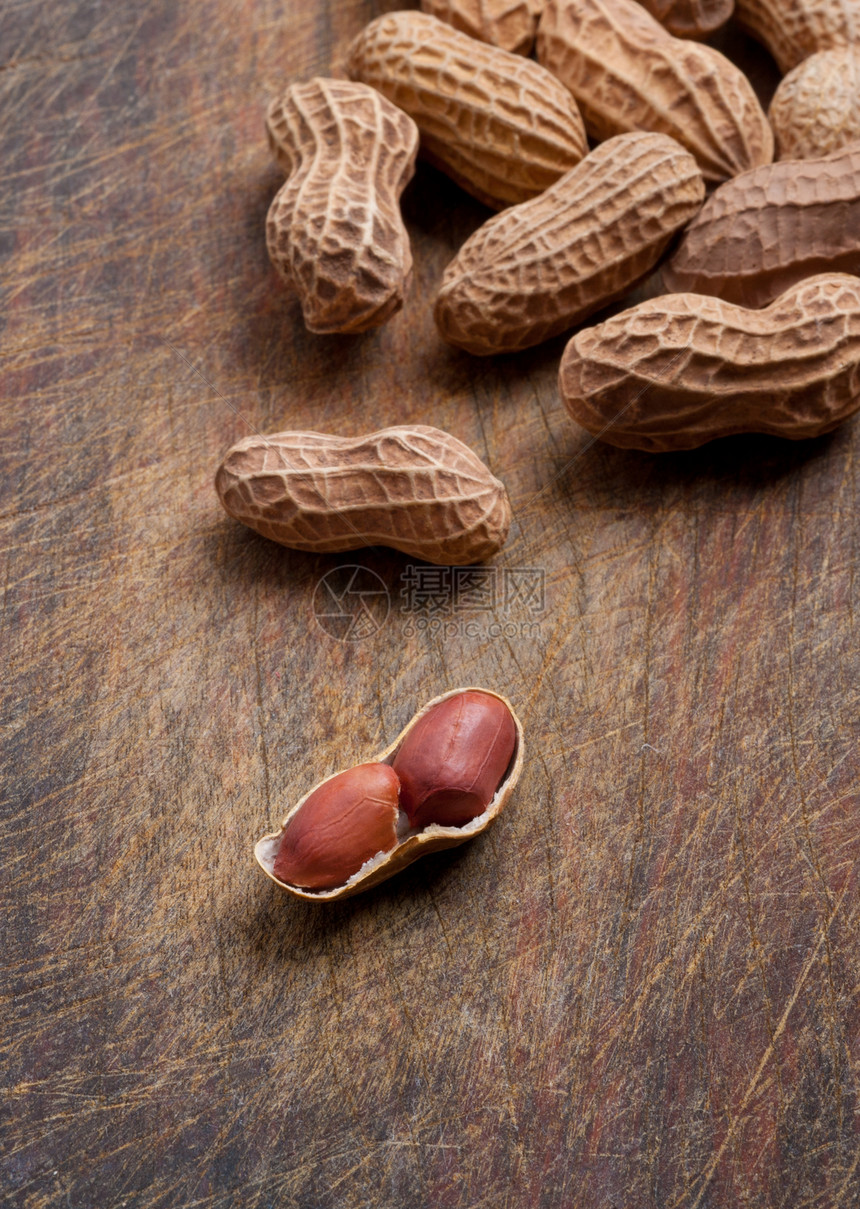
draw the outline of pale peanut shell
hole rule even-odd
[[[822,157],[860,139],[860,46],[849,48],[820,51],[802,62],[785,77],[777,89],[770,106],[769,119],[774,131],[779,159],[810,159]]]
[[[563,355],[559,375],[559,391],[572,418],[593,435],[612,445],[654,452],[690,449],[714,439],[742,432],[769,434],[795,440],[828,433],[860,407],[860,279],[845,274],[818,275],[791,289],[764,310],[749,310],[704,295],[668,295],[647,301],[573,337]]]
[[[673,37],[635,0],[548,0],[538,27],[537,58],[570,89],[577,101],[589,134],[598,141],[633,130],[662,132],[674,138],[695,156],[706,182],[719,182],[758,164],[770,162],[773,155],[773,134],[749,81],[737,67],[711,47]]]
[[[555,78],[537,63],[475,40],[425,13],[408,11],[391,13],[373,20],[350,46],[348,74],[376,88],[414,119],[421,133],[420,154],[487,205],[497,209],[524,201],[544,190],[587,154],[587,143],[581,117],[573,98]]]
[[[715,191],[684,234],[672,258],[662,271],[665,285],[672,292],[711,294],[746,307],[765,306],[802,279],[823,272],[860,273],[860,143],[854,143],[818,160],[783,161],[742,174]]]
[[[736,0],[735,16],[740,26],[762,43],[771,53],[782,73],[787,73],[799,63],[818,51],[860,43],[860,0]]]
[[[360,332],[380,325],[401,308],[412,263],[409,239],[399,209],[399,197],[413,175],[419,134],[410,118],[369,87],[349,81],[317,78],[292,86],[270,105],[265,123],[275,158],[290,175],[270,205],[266,227],[269,257],[281,277],[296,289],[307,328],[314,333]]]
[[[297,898],[315,902],[340,900],[364,891],[391,877],[422,856],[461,844],[486,830],[502,811],[521,774],[524,757],[524,742],[523,727],[508,699],[487,689],[471,686],[452,690],[433,699],[416,714],[393,742],[380,754],[360,763],[368,762],[393,763],[394,756],[409,732],[428,711],[450,697],[468,691],[488,693],[504,703],[513,717],[517,734],[517,743],[512,761],[499,788],[484,812],[461,827],[450,827],[433,824],[416,833],[407,833],[390,852],[379,854],[368,862],[341,887],[320,891],[305,890],[280,881],[274,876],[273,868],[283,830],[311,794],[331,777],[326,777],[308,790],[286,816],[278,832],[265,835],[255,845],[254,856],[263,872],[283,890]]]
[[[471,37],[513,53],[528,55],[533,46],[537,22],[537,17],[531,0],[421,0],[421,10]]]
[[[468,565],[486,560],[502,547],[511,522],[511,508],[505,489],[470,448],[446,432],[427,425],[396,426],[353,438],[310,432],[289,432],[248,436],[227,452],[216,474],[215,487],[227,513],[267,538],[296,549],[317,552],[342,552],[377,544],[391,547],[411,556],[442,565]]]
[[[539,197],[507,210],[489,220],[471,236],[445,270],[434,313],[438,329],[447,341],[476,355],[518,351],[567,330],[603,306],[629,292],[651,270],[674,233],[694,216],[704,200],[704,182],[693,157],[667,135],[635,132],[606,141]]]

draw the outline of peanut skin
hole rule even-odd
[[[565,88],[537,63],[476,40],[425,13],[406,11],[387,14],[372,21],[351,45],[348,66],[350,76],[374,87],[414,119],[421,133],[420,154],[488,206],[497,209],[524,201],[544,190],[584,156],[588,147],[577,105]]]
[[[705,39],[727,23],[734,10],[734,0],[640,0],[644,7],[676,38]]]
[[[804,59],[821,50],[849,46],[860,42],[860,0],[736,0],[736,17],[739,24],[769,50],[783,73],[787,73]]]
[[[228,452],[216,474],[215,487],[227,513],[264,536],[291,548],[319,552],[341,552],[371,545],[386,545],[417,558],[444,565],[478,563],[494,555],[503,545],[512,517],[506,489],[467,446],[449,434],[426,425],[392,427],[354,439],[310,432],[289,432],[245,438]]]
[[[516,727],[510,710],[497,696],[475,691],[468,691],[449,698],[425,714],[409,733],[394,758],[393,767],[400,780],[400,804],[414,829],[436,824],[444,826],[462,826],[484,813],[494,796],[512,759],[517,739]]]
[[[280,276],[294,287],[300,299],[306,327],[315,333],[360,332],[379,325],[401,308],[412,262],[409,241],[400,213],[399,197],[413,175],[419,134],[412,120],[371,88],[348,81],[319,79],[292,86],[268,108],[266,123],[272,152],[289,177],[270,205],[266,227],[268,254]]]
[[[662,132],[674,138],[695,157],[706,182],[720,182],[758,164],[770,162],[773,155],[773,135],[750,84],[740,70],[713,48],[673,37],[635,0],[548,0],[538,27],[537,58],[569,88],[579,104],[589,135],[598,141],[633,130]]]
[[[749,310],[701,295],[670,295],[645,302],[575,336],[564,351],[559,374],[560,394],[573,420],[601,439],[616,446],[655,452],[690,449],[719,437],[745,432],[765,433],[792,439],[812,438],[832,430],[860,406],[860,278],[828,273],[801,282],[763,310]]]
[[[860,139],[860,46],[848,48],[820,51],[802,62],[785,77],[777,89],[770,106],[769,117],[775,135],[779,159],[811,159],[825,156]]]
[[[388,764],[370,763],[357,766],[331,778],[310,794],[284,831],[274,864],[274,874],[280,881],[307,889],[328,889],[345,884],[366,862],[379,853],[391,851],[397,842],[399,779]]]
[[[606,141],[539,197],[496,215],[470,237],[446,269],[434,311],[438,330],[447,341],[476,355],[518,351],[571,328],[603,306],[625,294],[649,273],[674,233],[694,216],[704,200],[704,184],[694,158],[667,135],[635,132]]]
[[[674,255],[662,271],[665,285],[672,292],[711,294],[746,307],[766,306],[792,285],[822,271],[860,273],[860,143],[855,143],[819,160],[783,161],[744,173],[716,190],[686,231]]]

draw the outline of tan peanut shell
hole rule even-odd
[[[598,141],[633,130],[661,132],[670,135],[695,156],[706,182],[719,182],[756,165],[771,162],[774,136],[749,82],[739,69],[713,48],[673,37],[635,0],[548,0],[538,27],[537,59],[566,85],[577,100],[589,134]]]
[[[680,38],[701,39],[707,38],[724,25],[732,15],[734,8],[734,0],[639,0],[643,5],[672,35]]]
[[[412,261],[408,236],[399,209],[399,196],[413,175],[419,135],[413,121],[374,90],[355,82],[317,78],[292,86],[268,108],[266,123],[272,151],[289,176],[270,206],[266,228],[268,253],[279,274],[297,290],[307,328],[316,333],[359,332],[379,325],[401,308]]]
[[[467,565],[482,562],[498,552],[506,538],[512,515],[505,487],[464,443],[434,427],[416,425],[395,427],[352,438],[309,432],[288,431],[268,436],[253,435],[242,440],[227,453],[216,474],[215,487],[227,513],[262,535],[288,547],[312,552],[342,552],[373,545],[386,545],[416,558],[442,565]]]
[[[273,873],[274,863],[283,830],[307,799],[328,777],[311,788],[287,814],[279,831],[263,836],[255,845],[254,856],[263,872],[282,889],[293,896],[310,901],[333,901],[350,897],[386,880],[419,858],[433,852],[460,845],[486,830],[504,808],[521,774],[524,756],[524,741],[522,725],[509,701],[504,697],[487,689],[458,688],[437,697],[425,705],[411,720],[396,739],[379,755],[372,757],[373,762],[392,764],[407,735],[423,716],[442,701],[465,691],[478,691],[496,697],[506,705],[514,720],[517,736],[516,748],[510,765],[492,800],[483,813],[464,825],[455,827],[432,824],[417,831],[407,830],[400,836],[398,844],[388,853],[381,853],[367,863],[342,886],[327,890],[305,890],[278,880]]]
[[[572,327],[603,306],[622,296],[649,273],[674,233],[696,214],[704,199],[704,183],[694,158],[672,139],[662,134],[632,133],[606,141],[540,196],[493,217],[469,238],[446,269],[435,307],[435,319],[441,335],[450,343],[478,355],[517,351],[538,343]]]
[[[527,55],[533,46],[537,22],[537,15],[530,0],[421,0],[421,10],[471,37],[513,53]]]
[[[821,51],[804,60],[785,77],[777,89],[770,106],[769,119],[774,132],[779,159],[807,159],[823,157],[855,141],[860,141],[860,44],[856,47]]]
[[[735,15],[739,24],[769,50],[783,75],[816,52],[860,43],[860,0],[736,0]]]
[[[380,17],[369,24],[350,46],[348,74],[376,88],[414,119],[421,133],[420,153],[484,203],[496,209],[521,202],[544,190],[586,155],[587,145],[583,123],[573,98],[557,80],[535,62],[478,41],[427,14],[405,10]]]
[[[685,232],[679,246],[661,274],[669,291],[711,294],[746,307],[764,307],[792,285],[812,275],[824,272],[860,273],[860,143],[855,143],[819,160],[784,161],[745,173],[717,189]]]
[[[560,394],[573,420],[610,445],[654,452],[690,449],[716,438],[743,432],[765,433],[791,439],[811,438],[830,431],[860,407],[860,278],[827,273],[802,282],[763,310],[748,310],[714,298],[691,294],[670,295],[650,300],[574,336],[563,354],[559,377]]]

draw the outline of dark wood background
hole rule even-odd
[[[488,212],[424,167],[403,199],[416,262],[407,308],[381,331],[357,338],[311,337],[266,259],[263,218],[280,179],[264,144],[263,107],[288,81],[336,69],[348,41],[381,6],[269,0],[8,0],[0,14],[2,412],[0,426],[3,645],[2,1196],[10,1206],[361,1209],[697,1209],[854,1206],[860,1203],[858,787],[858,423],[807,444],[738,437],[687,455],[653,457],[594,444],[565,418],[554,383],[563,339],[523,355],[483,362],[445,348],[433,332],[430,303],[445,263]],[[403,611],[408,559],[384,550],[322,558],[279,549],[225,518],[212,491],[212,473],[226,448],[250,430],[304,427],[354,433],[397,422],[435,423],[469,443],[508,485],[517,519],[495,575],[531,567],[546,577],[542,612],[518,600],[440,619]],[[474,844],[428,859],[366,896],[324,908],[284,898],[252,864],[252,845],[316,779],[382,749],[426,699],[463,683],[507,693],[527,727],[526,771],[505,815]],[[323,574],[351,563],[375,572],[391,597],[388,621],[360,642],[332,638],[314,616],[314,591]],[[731,33],[721,40],[772,90],[777,76],[763,54]]]

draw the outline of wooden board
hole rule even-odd
[[[444,348],[434,333],[430,305],[445,262],[487,213],[427,167],[404,196],[416,266],[406,309],[380,332],[357,338],[310,337],[267,261],[262,224],[279,180],[261,130],[265,102],[291,79],[329,72],[378,4],[258,0],[9,2],[0,15],[2,385],[0,502],[3,602],[3,1202],[12,1206],[360,1209],[686,1209],[847,1207],[860,1202],[858,786],[858,423],[811,443],[735,438],[687,455],[651,457],[595,444],[565,418],[554,383],[563,342],[486,362]],[[489,581],[432,584],[387,550],[321,558],[283,550],[243,530],[220,512],[211,479],[223,451],[252,428],[309,427],[350,433],[397,422],[435,423],[469,443],[508,485],[517,521]],[[526,772],[505,816],[473,845],[430,858],[368,895],[323,909],[283,898],[252,864],[252,846],[320,776],[378,752],[426,699],[460,684],[483,684],[513,699],[527,730]],[[382,581],[364,638],[345,642],[313,608],[320,580],[353,564]],[[763,64],[764,55],[730,35],[731,52]]]

